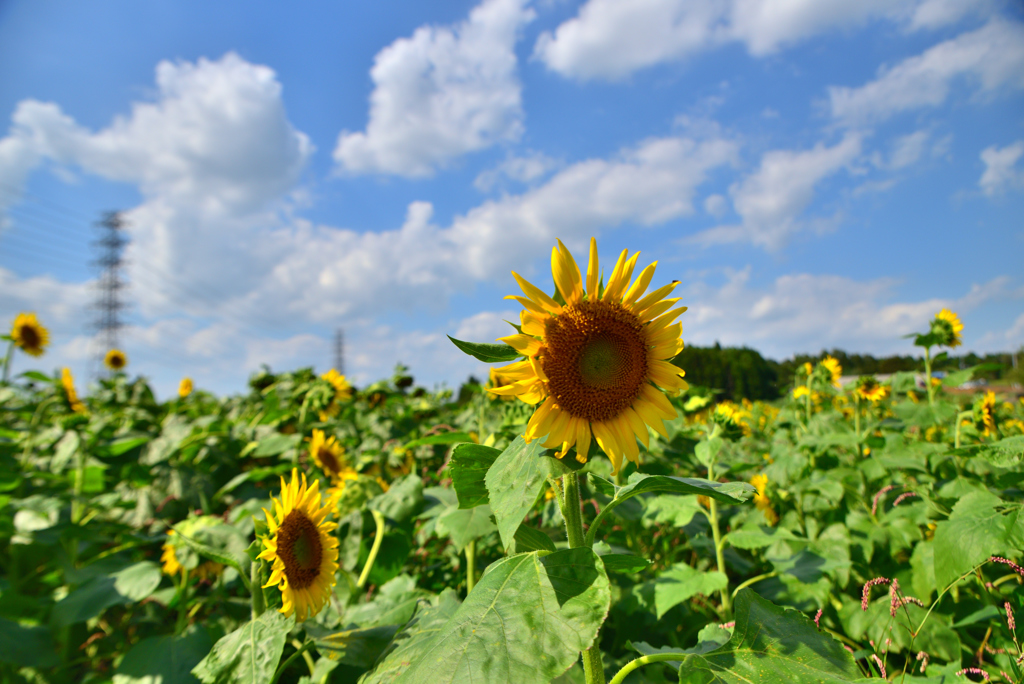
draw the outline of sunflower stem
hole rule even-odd
[[[314,641],[308,641],[299,649],[298,649],[279,666],[270,684],[276,684],[283,673],[284,673],[294,660],[301,656],[314,646]]]
[[[76,525],[81,521],[84,511],[83,493],[85,476],[85,453],[80,446],[75,455],[76,460],[73,490],[72,512],[71,519],[72,523]]]
[[[724,559],[724,542],[720,531],[717,502],[714,498],[710,498],[709,503],[709,508],[710,512],[709,519],[712,529],[715,548],[717,568],[719,572],[728,577]],[[731,614],[731,597],[729,592],[727,584],[720,592],[723,611],[727,615]],[[714,464],[713,462],[708,465],[708,480],[715,483],[714,468]]]
[[[254,620],[260,617],[266,610],[265,598],[263,592],[263,582],[261,562],[258,558],[252,562],[250,570],[250,580],[252,615],[252,619]]]
[[[9,373],[13,355],[13,351],[15,346],[13,339],[9,343],[4,361],[3,378],[3,384],[7,384],[9,381]]]
[[[955,449],[959,449],[961,444],[961,424],[963,419],[972,415],[972,411],[963,411],[958,413],[955,419],[954,444]]]
[[[641,667],[652,663],[682,661],[688,656],[684,653],[660,653],[640,657],[633,660],[626,664],[612,679],[608,684],[622,684],[629,673]]]
[[[175,634],[180,634],[187,624],[188,616],[188,607],[187,603],[188,591],[188,570],[182,566],[181,573],[181,579],[178,587],[177,598],[178,615],[176,623]]]
[[[854,391],[854,401],[855,405],[854,412],[855,432],[857,453],[859,459],[863,454],[861,444],[860,417],[860,396]]]
[[[565,520],[567,535],[570,548],[591,547],[592,539],[588,544],[588,538],[584,536],[581,512],[581,500],[579,490],[579,477],[577,473],[573,472],[562,476],[564,495],[562,513]],[[595,637],[593,646],[582,652],[582,658],[585,676],[587,684],[606,684],[599,643],[599,633]]]
[[[467,560],[467,595],[472,592],[475,585],[475,564],[476,559],[475,548],[475,539],[469,541],[465,549]]]
[[[383,515],[378,511],[370,509],[376,526],[376,534],[369,554],[365,565],[357,582],[357,588],[362,589],[366,583],[379,551],[383,539],[385,527],[385,520]]]
[[[931,368],[930,347],[924,347],[925,355],[924,361],[925,363],[925,381],[929,403],[930,406],[934,407],[935,400],[934,395],[934,391],[931,380],[932,374]]]

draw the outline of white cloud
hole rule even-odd
[[[831,148],[820,143],[808,151],[774,150],[764,154],[759,169],[730,188],[735,210],[744,221],[741,225],[719,226],[696,235],[692,240],[705,245],[738,242],[747,242],[774,250],[782,246],[789,237],[807,225],[800,217],[813,200],[815,187],[824,179],[849,166],[861,153],[861,141],[857,135],[849,135]]]
[[[562,23],[552,32],[543,32],[535,44],[534,55],[551,69],[567,77],[579,79],[621,79],[640,69],[664,62],[680,60],[700,52],[737,42],[742,43],[751,55],[759,57],[774,53],[785,47],[827,32],[855,28],[875,20],[893,21],[908,29],[935,28],[955,22],[967,13],[990,14],[994,5],[988,0],[805,0],[639,0],[627,3],[614,0],[588,0],[574,17]]]
[[[558,166],[559,162],[539,152],[531,152],[522,156],[510,156],[495,168],[486,170],[480,173],[474,181],[474,187],[483,192],[490,192],[504,177],[519,183],[530,183],[543,177]]]
[[[728,210],[728,203],[725,197],[719,194],[712,194],[705,199],[704,206],[706,212],[716,218],[720,219]]]
[[[923,153],[930,136],[929,131],[921,130],[900,137],[896,140],[887,166],[894,170],[905,168],[917,162]]]
[[[1024,168],[1020,168],[1017,163],[1024,154],[1024,140],[1018,140],[1012,144],[1002,148],[991,146],[985,149],[979,154],[986,168],[979,180],[979,186],[984,194],[990,197],[1010,189],[1024,187]]]
[[[371,74],[375,87],[370,97],[369,121],[365,132],[341,132],[333,156],[343,170],[352,173],[391,173],[406,176],[427,176],[459,155],[486,148],[500,141],[517,139],[522,131],[521,87],[517,79],[514,47],[518,30],[535,16],[532,10],[526,8],[524,0],[487,0],[472,10],[468,19],[454,27],[421,26],[410,38],[399,39],[377,54]]]
[[[921,54],[907,59],[893,67],[883,69],[877,79],[857,88],[829,87],[829,107],[833,118],[847,125],[862,125],[882,120],[904,111],[923,107],[940,105],[946,100],[955,79],[962,77],[973,83],[979,92],[990,92],[1003,86],[1024,89],[1024,24],[1000,20],[993,20],[981,28],[961,35],[932,47]]]
[[[727,271],[725,284],[717,287],[702,281],[692,283],[682,292],[683,302],[691,307],[683,317],[684,339],[693,344],[707,345],[719,340],[723,345],[750,346],[772,358],[785,358],[797,352],[810,352],[837,347],[874,354],[911,353],[910,343],[902,335],[926,329],[928,320],[944,306],[966,315],[983,304],[1009,295],[1009,279],[1002,277],[974,287],[956,299],[935,298],[915,301],[900,301],[896,295],[897,281],[889,278],[862,281],[840,276],[796,273],[782,276],[765,285],[750,286],[751,268],[738,271]],[[968,348],[974,341],[968,336]]]

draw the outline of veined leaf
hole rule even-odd
[[[448,336],[451,341],[462,351],[467,354],[472,356],[485,363],[506,362],[512,361],[523,355],[508,344],[504,344],[467,342]]]
[[[452,485],[457,494],[460,508],[470,508],[489,502],[485,478],[489,469],[501,453],[498,449],[477,444],[460,444],[454,448],[447,470],[452,479]]]
[[[504,548],[511,548],[515,533],[537,499],[546,479],[544,466],[538,453],[543,449],[538,439],[529,444],[520,436],[500,454],[487,472],[485,478],[490,504],[493,511]]]
[[[269,684],[280,661],[287,635],[293,624],[293,619],[284,617],[279,611],[269,609],[258,618],[249,622],[217,641],[208,655],[193,668],[192,673],[205,684]]]

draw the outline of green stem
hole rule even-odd
[[[858,394],[854,392],[855,410],[854,415],[857,455],[859,459],[863,454],[861,446],[860,415],[860,398]]]
[[[315,664],[308,651],[303,649],[303,644],[297,639],[293,639],[291,642],[295,649],[302,651],[302,656],[306,663],[311,676],[315,672]]]
[[[357,582],[357,588],[364,588],[379,551],[383,539],[385,528],[385,520],[383,515],[378,511],[370,509],[376,526],[376,535],[365,565]]]
[[[7,384],[9,381],[10,370],[15,344],[12,338],[8,346],[4,361],[3,378],[2,377],[3,384]]]
[[[187,611],[188,607],[187,603],[188,587],[188,570],[182,567],[181,572],[181,579],[178,588],[177,596],[178,614],[176,625],[175,634],[181,634],[187,623]]]
[[[75,455],[76,459],[73,490],[72,513],[72,523],[76,525],[80,522],[84,512],[84,504],[82,499],[82,495],[84,486],[85,464],[85,454],[80,446]]]
[[[257,559],[251,563],[250,574],[251,610],[253,620],[259,618],[266,610],[265,598],[263,592],[263,587],[261,561]]]
[[[715,548],[717,567],[718,571],[727,577],[727,573],[724,558],[724,542],[720,531],[717,502],[714,498],[710,498],[710,512],[709,519],[712,529]],[[727,616],[731,613],[731,598],[727,584],[720,592],[723,610]],[[715,483],[714,472],[714,463],[708,464],[708,480]]]
[[[475,585],[475,564],[476,559],[475,548],[475,539],[469,541],[465,549],[467,560],[467,595],[472,592]]]
[[[687,656],[687,654],[681,653],[660,653],[640,657],[628,663],[610,680],[609,684],[622,684],[628,674],[641,667],[652,663],[674,661],[683,661]]]
[[[568,473],[562,477],[564,496],[564,504],[562,512],[566,525],[566,530],[570,548],[590,547],[583,533],[581,511],[581,501],[579,491],[579,478],[577,473]],[[588,649],[582,652],[582,658],[586,682],[588,684],[606,684],[599,643],[600,636],[599,632],[595,637],[593,645]]]
[[[276,684],[283,673],[289,667],[292,662],[314,646],[314,641],[307,641],[301,648],[297,650],[279,666],[270,684]]]
[[[961,445],[961,423],[963,419],[972,415],[972,411],[964,411],[959,413],[958,413],[955,419],[955,432],[954,430],[955,438],[955,449],[959,449]]]
[[[929,403],[929,405],[934,407],[935,400],[934,397],[934,391],[931,380],[932,374],[931,368],[930,347],[925,347],[925,380]]]
[[[734,598],[741,590],[750,586],[760,581],[774,577],[778,575],[778,572],[773,572],[762,574],[749,579],[738,585],[731,595]]]

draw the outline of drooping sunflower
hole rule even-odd
[[[181,380],[179,384],[178,393],[180,398],[185,398],[191,394],[193,390],[193,383],[191,379],[186,377]]]
[[[325,606],[335,584],[338,565],[338,540],[332,533],[338,525],[326,518],[335,505],[333,498],[327,498],[327,505],[323,505],[318,480],[308,487],[305,475],[293,468],[290,483],[281,478],[282,487],[280,500],[273,496],[274,514],[263,508],[271,537],[262,539],[264,548],[258,557],[273,563],[271,575],[264,587],[278,586],[282,594],[283,605],[279,611],[288,617],[294,613],[299,623],[315,615]]]
[[[320,420],[325,421],[330,417],[334,417],[340,412],[341,406],[341,402],[350,400],[353,394],[353,389],[351,384],[347,381],[346,376],[341,374],[336,369],[332,368],[320,377],[329,383],[334,387],[335,393],[333,398],[327,408],[319,413]]]
[[[62,370],[61,381],[69,407],[73,412],[83,414],[87,412],[85,406],[78,397],[74,384],[74,379],[69,368],[65,367]]]
[[[937,313],[931,323],[931,333],[935,335],[938,340],[938,344],[952,348],[959,347],[962,343],[961,333],[964,327],[957,314],[944,308]]]
[[[310,442],[309,453],[314,461],[329,478],[333,485],[344,486],[345,481],[358,478],[358,473],[350,466],[345,454],[345,448],[339,444],[334,436],[326,437],[324,430],[314,429]]]
[[[127,358],[124,352],[118,349],[111,349],[106,354],[104,358],[104,363],[107,368],[115,371],[122,370],[127,364]]]
[[[819,364],[828,371],[831,383],[836,389],[840,388],[841,384],[842,368],[839,361],[833,357],[827,355]]]
[[[540,405],[530,420],[524,437],[528,441],[546,436],[543,446],[560,449],[557,455],[562,458],[575,444],[579,461],[585,463],[592,437],[609,457],[617,473],[624,458],[639,463],[638,437],[645,446],[649,445],[648,426],[667,436],[662,420],[676,418],[677,412],[663,394],[687,389],[682,370],[668,362],[683,349],[682,324],[673,322],[687,307],[672,308],[680,299],[666,299],[679,282],[675,281],[644,296],[654,274],[656,262],[645,268],[631,285],[630,281],[639,255],[622,252],[606,285],[601,289],[596,240],[592,238],[585,286],[575,260],[559,239],[551,254],[552,272],[561,303],[513,272],[526,297],[509,295],[525,308],[521,313],[522,333],[501,339],[527,358],[496,370],[509,384],[488,390],[500,396],[515,396],[529,404]]]
[[[877,378],[873,375],[868,375],[859,377],[855,390],[855,395],[861,399],[875,403],[885,398],[888,393],[889,387],[878,382]]]
[[[49,331],[39,323],[34,313],[26,313],[22,312],[16,316],[11,332],[11,338],[16,346],[20,348],[29,355],[37,357],[42,355],[49,342]]]

